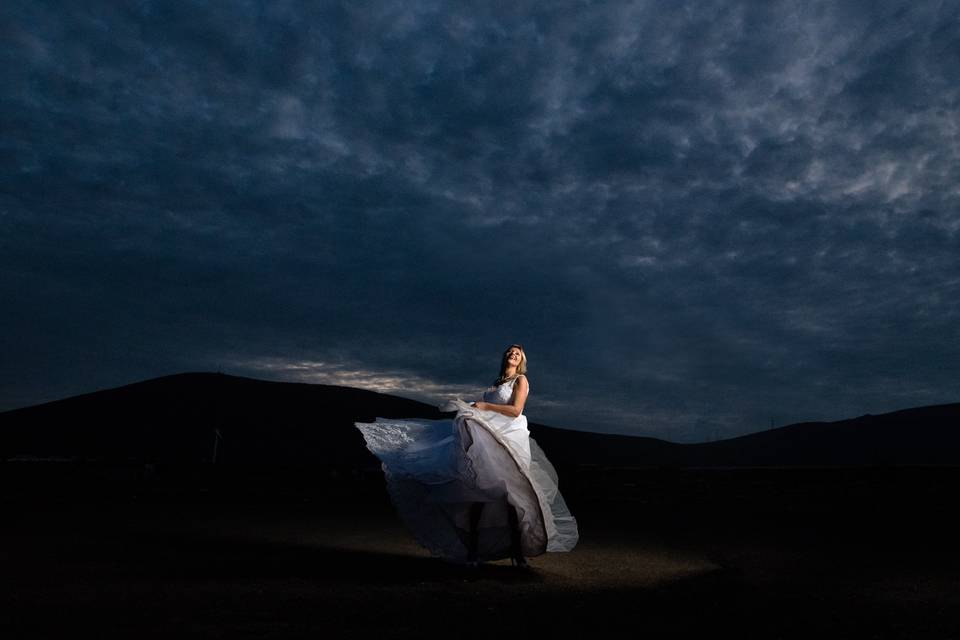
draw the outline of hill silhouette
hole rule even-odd
[[[315,384],[277,382],[213,373],[176,374],[0,413],[0,460],[63,458],[76,460],[198,464],[212,462],[216,437],[217,464],[316,465],[337,468],[352,468],[379,465],[352,424],[381,418],[440,418],[453,415],[425,403],[355,388]],[[688,444],[673,443],[653,438],[585,432],[530,423],[530,432],[556,465],[716,467],[751,466],[960,465],[960,402],[902,410],[830,422],[805,422],[715,442]]]

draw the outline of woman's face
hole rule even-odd
[[[515,347],[511,347],[507,353],[507,361],[508,365],[513,366],[518,366],[521,361],[522,356],[520,349]]]

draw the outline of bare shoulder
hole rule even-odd
[[[521,408],[526,399],[529,392],[529,384],[524,374],[521,374],[516,377],[516,382],[513,386],[513,391],[511,395],[511,404],[516,400]]]

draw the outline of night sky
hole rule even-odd
[[[528,418],[561,427],[652,436],[680,442],[735,436],[804,420],[829,420],[960,399],[960,3],[954,1],[854,2],[283,2],[54,2],[7,0],[0,7],[0,411],[182,371],[216,371],[265,379],[349,385],[439,403],[451,396],[474,399],[497,374],[501,352],[511,341],[523,343],[529,359]]]

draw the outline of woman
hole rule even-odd
[[[377,419],[372,423],[355,423],[364,436],[368,448],[381,460],[389,494],[401,517],[413,536],[433,554],[453,562],[477,566],[480,561],[510,558],[515,566],[528,567],[525,558],[552,552],[570,551],[578,541],[577,524],[560,494],[556,472],[527,429],[527,421],[522,412],[529,393],[526,356],[520,344],[512,344],[504,351],[497,380],[484,392],[481,400],[469,404],[457,398],[441,409],[458,412],[453,419],[439,420],[409,419],[399,420]]]

